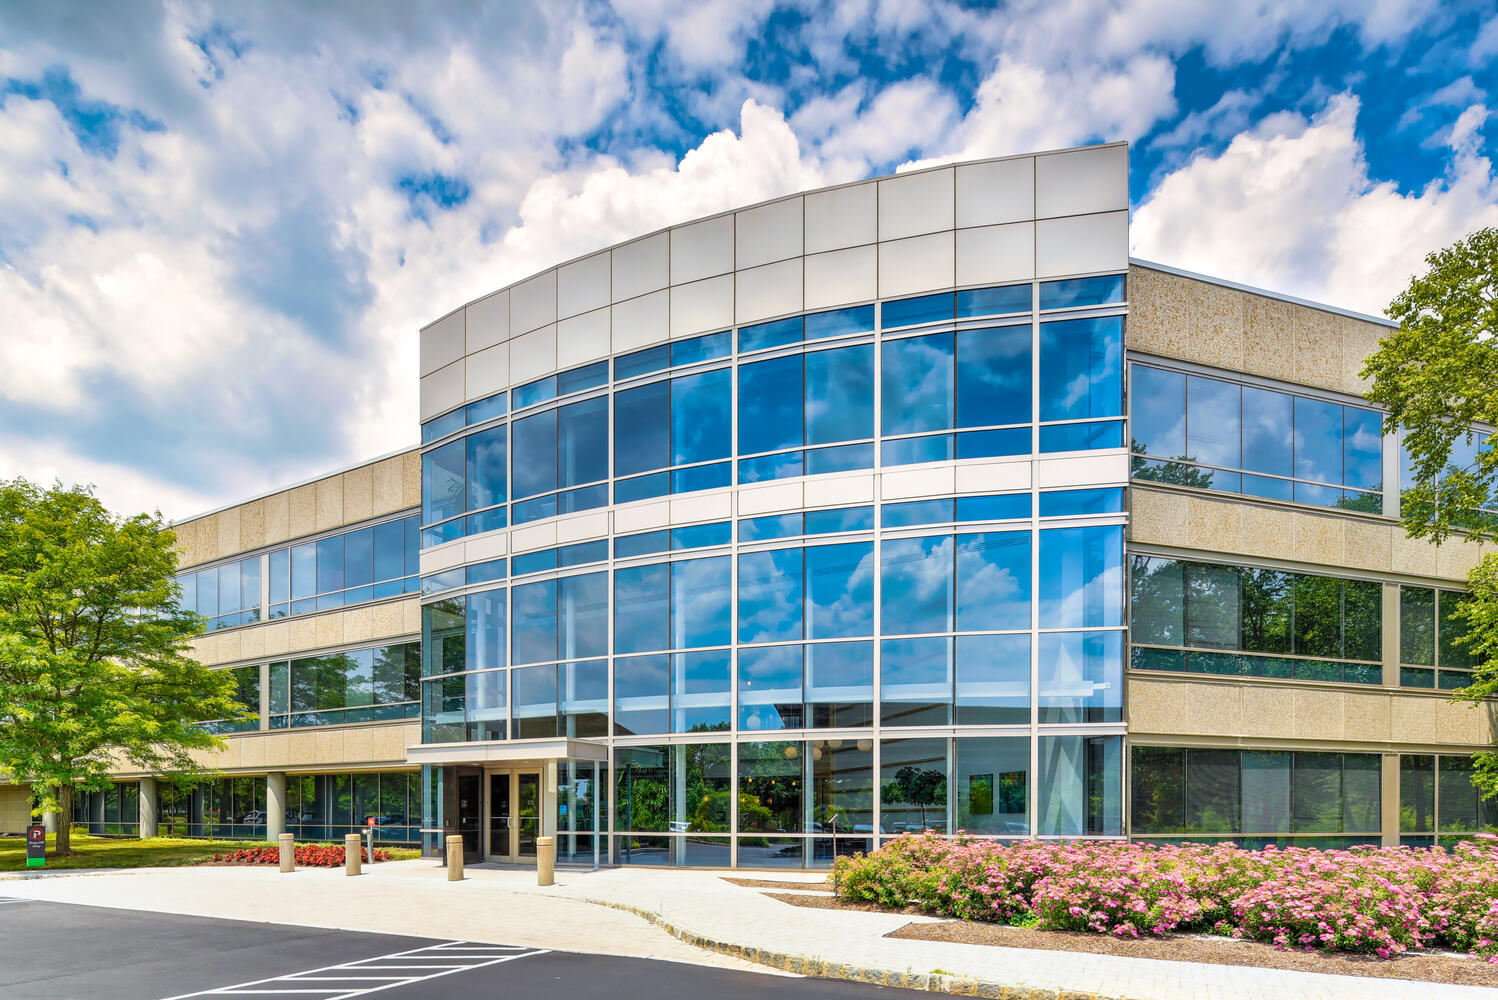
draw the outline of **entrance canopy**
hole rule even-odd
[[[550,739],[501,741],[483,741],[419,745],[406,748],[407,763],[438,766],[447,765],[513,765],[527,762],[576,761],[604,762],[607,758],[607,748],[603,743],[562,737]]]

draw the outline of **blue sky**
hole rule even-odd
[[[788,192],[940,161],[1116,140],[1130,141],[1136,255],[1370,312],[1380,311],[1430,251],[1498,218],[1490,96],[1498,85],[1498,4],[1371,0],[1224,4],[1175,0],[1048,0],[996,5],[915,0],[519,2],[502,4],[160,4],[10,3],[0,9],[0,476],[94,482],[111,505],[183,516],[416,441],[416,329],[458,304],[553,263],[661,226]]]

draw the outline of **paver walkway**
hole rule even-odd
[[[470,868],[463,883],[446,883],[445,872],[428,859],[376,865],[359,878],[348,878],[339,870],[306,870],[283,876],[271,868],[164,869],[87,877],[0,881],[2,895],[359,930],[431,935],[605,954],[624,954],[747,968],[743,961],[691,947],[619,907],[646,914],[676,934],[746,950],[812,959],[816,968],[880,970],[911,975],[930,988],[965,992],[976,982],[1009,986],[1015,996],[1049,997],[1064,993],[1138,1000],[1330,1000],[1344,997],[1359,1000],[1493,1000],[1493,989],[1055,951],[1044,951],[886,938],[886,933],[921,917],[794,907],[723,879],[731,873],[650,869],[560,870],[555,887],[537,888],[533,870]],[[765,874],[773,880],[821,883],[819,875]]]

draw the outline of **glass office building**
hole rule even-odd
[[[1478,549],[1458,537],[1438,548],[1405,538],[1398,520],[1404,461],[1357,372],[1389,323],[1129,258],[1127,148],[1115,145],[950,165],[794,195],[672,227],[553,267],[451,311],[420,331],[418,447],[178,524],[183,599],[209,623],[196,655],[234,673],[245,716],[207,722],[227,743],[207,760],[223,778],[185,799],[130,771],[76,808],[89,828],[124,835],[162,828],[324,838],[374,821],[379,837],[434,852],[460,834],[467,861],[528,861],[550,834],[564,863],[811,869],[916,830],[994,838],[1230,839],[1250,845],[1448,844],[1498,823],[1470,786],[1471,755],[1495,741],[1491,713],[1448,701],[1477,665],[1460,639],[1465,580]],[[0,825],[24,811],[0,784]]]

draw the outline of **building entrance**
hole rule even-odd
[[[486,833],[486,858],[491,861],[510,862],[534,861],[536,854],[536,840],[540,832],[542,805],[541,771],[516,769],[487,771]]]

